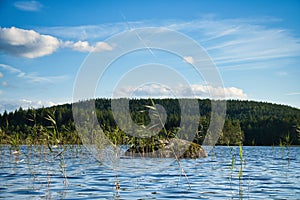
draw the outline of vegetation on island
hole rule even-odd
[[[283,143],[291,145],[300,145],[300,135],[299,131],[300,123],[300,110],[296,108],[283,105],[251,101],[229,100],[227,103],[227,113],[223,130],[220,130],[220,137],[218,141],[218,145],[279,145]],[[45,108],[33,109],[33,108],[25,110],[21,108],[13,112],[5,112],[0,115],[0,144],[9,144],[13,146],[20,144],[49,144],[53,145],[66,144],[81,144],[81,140],[76,131],[74,123],[71,104],[64,104]],[[175,99],[130,99],[130,114],[133,121],[137,124],[142,125],[146,125],[150,123],[150,119],[149,114],[152,101],[163,106],[167,115],[165,130],[155,130],[159,133],[149,138],[145,139],[128,135],[118,127],[111,110],[111,99],[95,99],[96,113],[100,126],[108,138],[115,144],[143,143],[146,140],[151,141],[168,138],[172,138],[176,135],[181,119],[179,101]],[[207,99],[198,100],[200,113],[199,124],[198,130],[195,134],[194,143],[202,144],[209,126],[211,114],[211,100]],[[189,131],[189,126],[184,128]]]

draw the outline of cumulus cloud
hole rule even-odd
[[[200,85],[194,84],[190,86],[195,95],[199,97],[210,97],[215,98],[235,99],[246,99],[247,97],[243,90],[235,87],[215,87],[208,85]]]
[[[57,105],[58,104],[51,101],[39,100],[21,99],[19,100],[0,100],[0,113],[3,113],[5,110],[9,112],[13,111],[20,108],[21,106],[23,109],[34,108],[47,107],[55,105]]]
[[[185,56],[184,59],[185,62],[192,64],[194,64],[194,61],[193,57],[189,56]]]
[[[66,47],[68,47],[76,51],[85,52],[96,52],[105,51],[109,51],[113,49],[110,45],[104,42],[98,42],[94,45],[90,45],[89,42],[85,41],[80,41],[76,42],[66,41],[63,46]]]
[[[108,44],[104,42],[98,42],[92,45],[87,41],[79,41],[75,42],[71,41],[67,41],[65,42],[55,37],[48,35],[44,35],[37,32],[33,30],[27,30],[14,27],[8,28],[0,28],[0,51],[9,54],[16,56],[19,56],[27,58],[33,58],[40,57],[54,53],[58,48],[70,48],[76,51],[85,52],[92,52],[109,51],[114,48]]]
[[[10,54],[28,58],[34,58],[44,56],[52,53],[58,49],[60,43],[58,39],[49,35],[42,35],[38,33],[33,30],[27,30],[21,29],[14,27],[9,28],[0,28],[0,51]]]
[[[14,3],[14,6],[18,9],[24,11],[39,11],[43,6],[40,2],[36,1],[18,1]]]
[[[178,86],[166,87],[161,85],[155,84],[148,84],[138,88],[130,86],[124,87],[114,93],[114,97],[118,98],[119,97],[128,97],[128,96],[140,98],[145,97],[173,98],[201,98],[222,99],[247,99],[247,94],[241,89],[234,87],[216,87],[208,85],[192,84],[188,86],[184,86],[180,85]]]
[[[91,51],[92,49],[92,48],[87,41],[79,41],[75,43],[70,42],[69,45],[66,46],[70,46],[73,49],[78,51],[87,52]]]

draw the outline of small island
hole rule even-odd
[[[124,156],[139,157],[163,158],[192,159],[207,157],[207,154],[205,150],[198,144],[184,140],[175,138],[174,138],[170,140],[159,140],[154,143],[155,144],[139,146],[141,145],[132,145],[124,154]]]

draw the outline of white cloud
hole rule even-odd
[[[37,83],[48,82],[52,83],[56,82],[60,80],[64,80],[67,79],[67,76],[50,76],[44,77],[46,76],[40,76],[35,73],[26,73],[16,68],[9,65],[1,64],[0,63],[0,68],[1,68],[9,72],[9,73],[16,74],[17,77],[20,78],[26,79],[32,83]]]
[[[108,44],[104,42],[97,42],[95,46],[93,51],[99,52],[100,51],[110,51],[114,48]]]
[[[193,84],[190,86],[195,96],[202,98],[205,97],[215,99],[247,99],[247,96],[243,90],[235,87],[214,87],[210,85],[205,85]],[[187,89],[185,88],[181,88],[182,91],[184,91]]]
[[[39,11],[43,6],[40,2],[36,1],[18,1],[14,3],[14,6],[18,9],[24,11]]]
[[[0,72],[0,78],[3,78],[4,77],[3,73]]]
[[[58,39],[54,37],[47,35],[42,35],[38,33],[33,30],[27,30],[21,29],[14,27],[9,28],[0,28],[0,51],[10,54],[23,57],[30,58],[34,58],[43,56],[51,54],[59,48],[60,43]]]
[[[83,41],[79,41],[75,43],[71,43],[71,45],[70,45],[72,49],[79,51],[85,52],[89,52],[92,51],[92,48],[87,41],[81,42]]]
[[[79,41],[75,42],[71,41],[67,41],[65,42],[60,40],[55,37],[48,35],[43,35],[33,30],[27,30],[14,27],[8,28],[0,28],[0,51],[13,55],[18,56],[29,58],[33,58],[40,57],[54,53],[58,48],[70,48],[76,51],[87,52],[92,52],[109,51],[114,48],[108,44],[104,42],[96,42],[94,45],[90,45],[88,41]]]
[[[5,110],[9,112],[13,111],[20,108],[21,106],[23,109],[34,108],[47,107],[59,104],[51,101],[39,100],[21,99],[19,100],[0,100],[0,113],[3,113]]]
[[[185,56],[187,57],[184,57],[184,61],[191,64],[194,64],[194,60],[193,57],[189,56]]]
[[[189,86],[178,86],[166,87],[156,84],[152,84],[146,85],[138,88],[129,86],[124,87],[117,91],[115,91],[114,98],[123,97],[135,97],[140,98],[145,97],[145,98],[149,97],[170,98],[200,98],[223,99],[247,99],[247,94],[241,89],[234,87],[215,87],[208,85],[192,84]]]
[[[98,42],[93,46],[88,43],[90,42],[84,41],[80,41],[76,42],[66,41],[63,46],[66,47],[72,48],[73,50],[83,52],[95,52],[106,51],[110,51],[114,48],[108,44],[104,42]]]

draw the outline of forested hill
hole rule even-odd
[[[220,135],[219,144],[226,145],[237,145],[241,143],[244,145],[272,145],[287,144],[300,145],[300,135],[299,131],[300,123],[300,110],[287,106],[268,103],[249,101],[229,100],[227,103],[227,113],[224,127]],[[23,110],[22,108],[10,113],[5,112],[0,115],[0,143],[6,143],[41,144],[46,141],[55,138],[54,143],[80,143],[80,139],[77,136],[74,126],[71,103],[47,108],[33,109]],[[120,136],[116,142],[121,143],[130,137],[116,126],[112,113],[109,99],[97,99],[95,102],[98,120],[102,128],[110,138],[115,138],[114,133]],[[154,99],[155,104],[161,104],[165,109],[168,115],[166,124],[166,128],[168,135],[175,135],[180,123],[180,112],[178,100],[174,99]],[[151,105],[150,99],[134,99],[130,101],[131,118],[137,123],[146,125],[150,122],[149,113],[149,108],[144,105]],[[211,110],[211,101],[207,99],[199,100],[200,115],[198,131],[194,142],[202,143],[204,137],[209,126]]]

